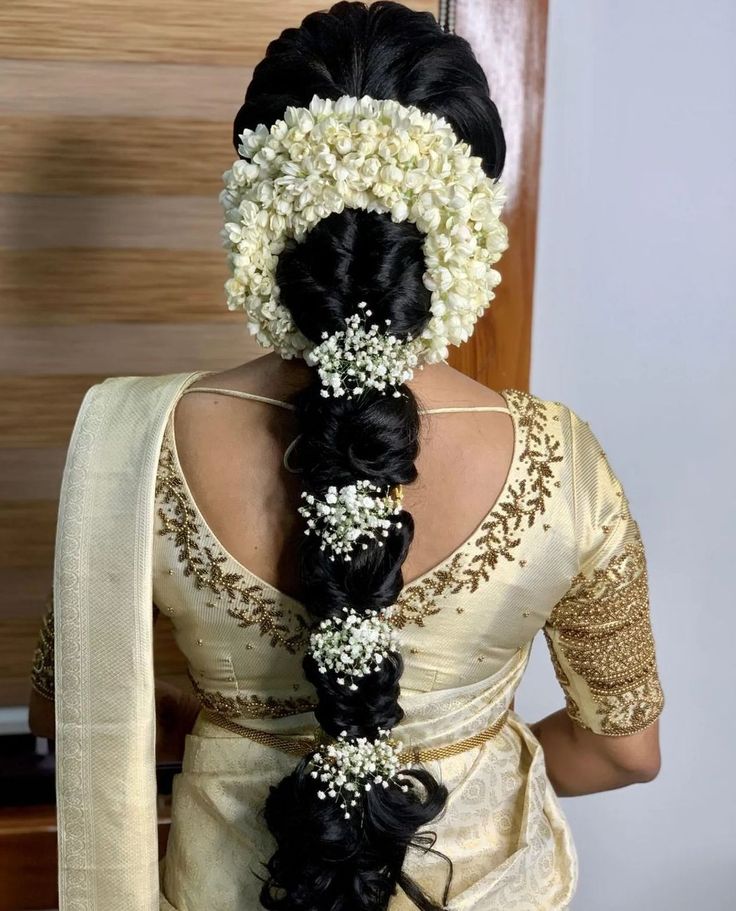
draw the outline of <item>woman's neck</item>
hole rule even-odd
[[[428,408],[463,405],[499,405],[504,403],[499,393],[450,366],[445,361],[415,370],[413,379],[407,384],[418,400],[421,407]],[[276,353],[269,353],[220,376],[237,387],[287,400],[294,394],[313,382],[315,375],[314,368],[308,366],[302,358],[284,359]]]

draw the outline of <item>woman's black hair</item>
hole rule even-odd
[[[269,44],[265,57],[257,66],[234,124],[233,141],[237,151],[241,131],[282,119],[287,106],[307,107],[313,96],[332,99],[345,95],[390,99],[442,116],[481,159],[487,176],[497,177],[503,168],[505,144],[498,112],[489,95],[488,82],[466,39],[442,30],[432,13],[414,11],[396,2],[338,2],[327,11],[310,13],[297,28],[288,28]],[[307,756],[271,789],[262,813],[277,846],[266,867],[259,901],[264,908],[288,911],[384,911],[399,885],[420,910],[438,911],[446,906],[449,880],[440,905],[401,869],[409,846],[431,851],[435,833],[418,831],[443,813],[448,790],[424,767],[403,769],[402,779],[413,782],[405,793],[397,783],[360,793],[361,812],[347,818],[336,800],[319,799]],[[424,284],[423,236],[411,222],[394,223],[387,214],[348,209],[321,220],[300,242],[289,240],[279,259],[276,276],[281,301],[305,337],[318,344],[324,332],[338,331],[365,300],[377,322],[390,318],[393,335],[418,334],[430,317],[430,293]],[[316,372],[312,383],[295,397],[301,437],[296,454],[305,490],[320,497],[329,485],[343,486],[365,478],[384,488],[415,481],[420,424],[417,401],[405,384],[398,399],[369,389],[357,397],[324,398]],[[341,615],[344,605],[361,612],[393,605],[403,586],[402,566],[412,542],[414,526],[410,513],[402,511],[388,538],[357,550],[350,561],[330,560],[313,535],[304,536],[300,554],[301,597],[314,622]],[[379,728],[393,729],[404,716],[399,702],[403,657],[392,651],[379,669],[359,679],[356,692],[337,682],[335,674],[321,674],[309,653],[303,660],[304,673],[317,691],[316,719],[327,734],[377,738]]]

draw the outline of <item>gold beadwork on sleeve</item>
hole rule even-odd
[[[42,622],[35,651],[31,673],[31,686],[45,698],[53,700],[55,691],[54,680],[54,624],[53,601],[50,595],[47,604],[47,609]]]
[[[582,726],[587,727],[582,718],[580,709],[571,693],[571,686],[569,677],[566,674],[558,658],[554,644],[546,625],[543,630],[546,639],[553,668],[556,678],[563,690],[565,696],[567,712],[573,718]]]
[[[602,734],[621,735],[635,733],[651,723],[660,715],[664,700],[657,669],[655,648],[650,619],[646,560],[638,526],[630,517],[626,544],[602,567],[596,567],[590,576],[579,572],[567,593],[555,607],[543,629],[558,680],[566,695],[568,714],[581,726]],[[579,691],[571,677],[580,678],[593,703],[594,719],[580,705]]]

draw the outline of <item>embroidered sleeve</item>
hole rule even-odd
[[[52,700],[54,699],[54,631],[53,598],[50,593],[46,601],[46,611],[43,618],[36,646],[31,673],[31,684],[34,690],[46,698]]]
[[[579,569],[564,597],[556,604],[543,629],[557,678],[564,691],[568,715],[580,726],[604,735],[630,735],[652,724],[661,714],[665,702],[658,673],[650,611],[646,557],[639,527],[632,516],[625,493],[594,433],[571,411],[576,529],[579,552]]]

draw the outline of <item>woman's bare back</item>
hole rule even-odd
[[[282,455],[297,434],[296,417],[290,410],[226,395],[203,393],[183,396],[176,407],[174,425],[178,455],[194,499],[216,537],[235,559],[285,593],[298,595],[296,554],[302,527],[297,511],[302,488],[300,477],[285,470]],[[404,506],[414,517],[416,528],[413,543],[402,569],[407,584],[445,559],[472,534],[499,496],[513,460],[515,435],[512,417],[503,412],[467,412],[424,415],[418,460],[419,480],[405,488]],[[287,361],[270,354],[229,370],[205,376],[190,385],[190,390],[204,386],[239,390],[283,400],[310,381],[311,371],[302,361]],[[507,406],[504,397],[444,364],[437,364],[417,371],[410,385],[422,409],[458,406]]]

